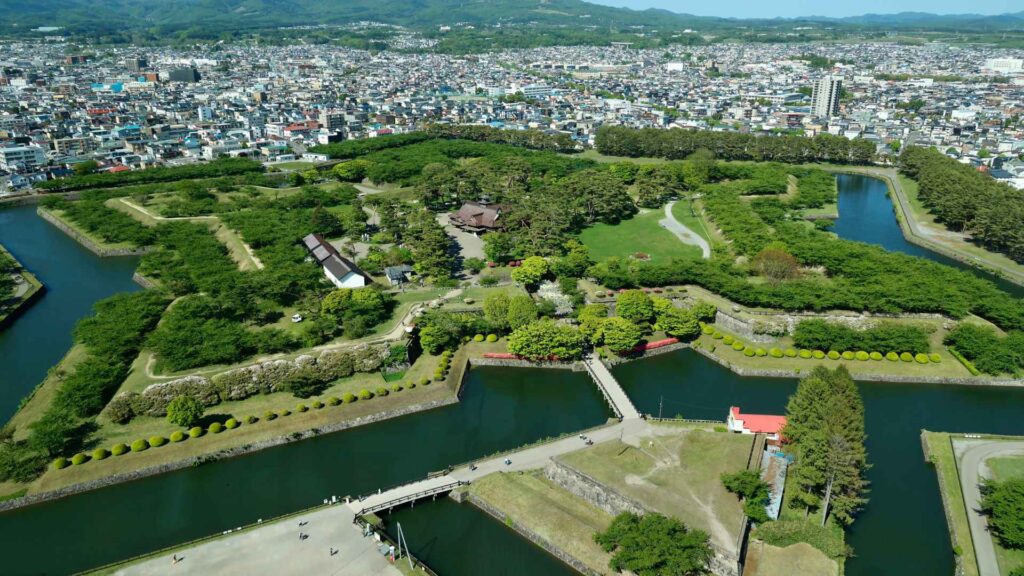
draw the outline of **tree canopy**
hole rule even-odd
[[[639,576],[694,576],[707,573],[709,563],[713,555],[708,536],[704,531],[690,529],[677,519],[654,513],[640,515],[624,513],[617,516],[606,531],[595,534],[595,540],[605,551],[613,553],[608,567],[616,571],[628,570]]]

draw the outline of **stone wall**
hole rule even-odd
[[[565,369],[575,371],[586,371],[585,366],[580,362],[533,361],[516,359],[494,358],[475,357],[470,359],[471,366],[486,366],[503,367],[526,368],[542,368]]]
[[[557,460],[552,460],[544,469],[545,476],[554,483],[587,502],[613,515],[617,515],[624,512],[642,514],[648,511],[643,505],[621,494],[591,477]],[[728,553],[711,544],[714,553],[709,566],[711,572],[717,576],[738,576],[738,559],[735,553]]]
[[[468,500],[472,504],[505,525],[510,527],[519,534],[586,576],[598,576],[600,575],[578,559],[527,527],[510,519],[502,511],[468,491],[463,494],[456,497],[458,501]]]
[[[457,397],[451,395],[444,398],[399,409],[384,411],[348,420],[341,421],[321,427],[279,436],[262,441],[166,463],[76,484],[59,489],[25,496],[0,503],[0,512],[49,501],[84,492],[198,465],[214,461],[238,456],[281,445],[325,434],[344,430],[410,414],[442,407],[459,402]],[[131,458],[130,454],[119,458]]]
[[[145,254],[152,250],[152,247],[110,249],[106,248],[102,248],[85,236],[70,226],[50,211],[39,207],[37,214],[50,223],[75,240],[89,251],[101,257],[128,256],[137,256]]]
[[[926,462],[931,464],[937,476],[940,489],[940,494],[944,513],[947,523],[947,528],[950,535],[951,544],[954,548],[958,546],[957,536],[955,531],[951,505],[948,498],[949,488],[946,484],[944,476],[932,463],[932,457],[929,444],[925,435],[925,431],[922,431],[921,436],[922,448]],[[963,576],[964,571],[962,554],[954,554],[955,565],[954,576]],[[970,537],[970,533],[966,536]]]
[[[777,337],[793,333],[797,325],[804,320],[817,319],[843,325],[858,330],[863,330],[875,327],[883,320],[890,319],[913,320],[944,320],[943,315],[926,313],[882,314],[843,312],[782,312],[760,313],[753,311],[746,312],[755,316],[750,319],[741,318],[727,311],[718,310],[714,322],[724,329],[752,342],[767,343],[775,341]]]

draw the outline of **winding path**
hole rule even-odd
[[[991,458],[1015,455],[1024,455],[1024,441],[988,440],[956,441],[962,451],[958,458],[961,487],[964,496],[973,544],[975,549],[980,576],[1000,576],[993,537],[989,532],[986,517],[981,511],[981,481],[992,476],[985,462]]]
[[[709,259],[711,255],[711,247],[705,239],[687,227],[676,219],[672,211],[675,201],[666,204],[665,209],[665,218],[659,221],[660,225],[677,236],[684,244],[696,246],[702,250],[702,259]]]

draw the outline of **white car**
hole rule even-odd
[[[292,315],[291,320],[294,323],[298,323],[302,321],[303,317],[299,314],[295,313],[297,314]]]

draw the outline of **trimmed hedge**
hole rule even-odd
[[[213,422],[208,428],[209,433],[217,434],[223,431],[223,425],[218,422]]]
[[[430,384],[431,383],[429,378],[424,377],[420,379],[419,384],[425,386]]]
[[[248,415],[245,420],[245,423],[250,425],[254,424],[258,422],[258,418],[253,415]]]
[[[768,352],[771,357],[776,358],[782,358],[784,354],[782,350],[778,348],[771,348]]]
[[[942,359],[940,354],[936,353],[932,353],[928,355],[929,360],[933,363],[940,363]]]
[[[74,455],[71,459],[71,464],[76,466],[85,463],[90,459],[86,454],[80,453]]]
[[[293,413],[290,410],[286,409],[280,413],[280,416],[285,417],[289,416]]]
[[[190,429],[189,432],[189,436],[192,438],[196,438],[201,437],[204,433],[203,428],[197,426]]]
[[[851,351],[844,351],[841,355],[844,360],[854,360],[855,358],[855,353]]]
[[[69,465],[69,461],[63,457],[57,457],[52,463],[52,468],[56,470],[60,470],[65,468]]]
[[[480,334],[476,334],[473,338],[474,343],[475,342],[483,342],[485,338],[484,335]]]
[[[729,335],[725,335],[722,339],[723,344],[732,345],[735,340],[734,336]]]
[[[908,352],[904,352],[900,354],[900,360],[904,362],[910,362],[914,361],[914,355]]]
[[[115,456],[119,456],[124,454],[130,451],[130,448],[126,444],[120,443],[115,445],[111,449],[111,453]]]
[[[337,406],[341,404],[343,402],[337,397],[333,396],[327,399],[327,405],[332,406]]]
[[[824,359],[826,355],[824,351],[818,350],[814,350],[812,353],[813,358],[818,359]]]
[[[497,335],[492,333],[487,335],[486,340],[487,342],[492,343],[497,342],[498,338],[498,336]]]
[[[886,352],[885,358],[890,361],[899,361],[900,358],[898,353],[891,351],[887,353]]]
[[[348,392],[343,395],[342,400],[343,404],[349,404],[357,401],[357,396],[349,392]]]
[[[755,349],[755,355],[759,357],[763,357],[767,355],[767,351],[764,349],[759,347]]]
[[[309,408],[304,404],[299,403],[296,407],[296,411],[302,413],[307,412]]]
[[[929,358],[927,354],[923,353],[919,353],[914,356],[914,360],[918,363],[923,364],[929,364]]]
[[[712,335],[711,335],[713,339],[720,340],[724,339],[725,335],[724,336],[721,332],[715,331],[713,331]]]
[[[787,348],[784,352],[784,356],[791,358],[797,357],[798,354],[796,349],[791,348]]]
[[[715,332],[713,328],[710,326],[705,324],[701,328],[701,333],[705,335],[711,335]]]
[[[267,411],[264,415],[264,419],[268,421],[271,421],[277,418],[277,414],[275,412],[271,411]]]
[[[312,403],[312,408],[317,409],[321,409],[323,408],[325,404],[319,400],[317,400]]]
[[[141,452],[147,450],[149,446],[148,442],[144,439],[140,439],[135,441],[131,444],[131,452]]]
[[[743,350],[745,348],[745,344],[743,342],[739,341],[735,341],[732,345],[732,349],[739,351]]]
[[[98,448],[92,451],[92,460],[106,460],[107,457],[111,455],[109,451],[108,453],[106,448]]]
[[[376,396],[380,397],[387,396],[389,392],[387,388],[383,387],[378,387],[375,392]]]
[[[832,360],[837,360],[841,358],[841,354],[837,351],[833,350],[831,350],[827,353],[827,357]]]
[[[804,359],[808,359],[812,358],[812,353],[811,351],[806,349],[802,349],[799,353],[799,357]]]
[[[399,392],[403,390],[403,387],[399,384],[393,384],[389,389],[393,392]]]
[[[749,348],[744,349],[743,354],[747,357],[753,357],[755,354],[754,348]]]
[[[358,394],[358,398],[361,400],[368,400],[373,398],[373,393],[366,389],[362,389]]]
[[[160,447],[168,442],[167,438],[160,436],[153,436],[149,438],[149,443],[151,447]]]
[[[859,361],[865,361],[869,360],[870,356],[868,352],[864,351],[857,351],[855,354],[856,359]]]
[[[868,355],[872,360],[879,361],[883,360],[884,357],[882,353],[875,351],[877,352],[872,352]]]
[[[238,427],[239,426],[239,422],[234,418],[229,418],[225,423],[225,427],[230,430],[230,429],[234,429]]]
[[[186,437],[182,431],[178,430],[173,432],[170,436],[171,442],[177,443],[183,441]]]

